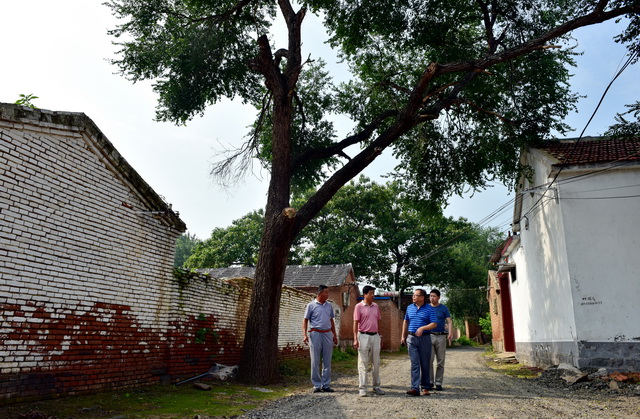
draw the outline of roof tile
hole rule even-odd
[[[343,285],[349,273],[353,269],[351,264],[336,264],[334,265],[290,265],[286,268],[284,281],[284,285],[297,288],[304,287],[316,287],[320,285],[331,286]],[[199,269],[198,272],[207,273],[217,278],[230,278],[245,277],[254,278],[255,268],[251,267],[229,267],[224,268]]]
[[[567,141],[555,142],[547,146],[538,147],[548,152],[554,157],[563,165],[572,165],[598,163],[624,161],[640,161],[640,138],[624,139],[598,138],[590,139],[592,138],[579,141]]]

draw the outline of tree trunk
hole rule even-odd
[[[271,175],[265,212],[264,230],[260,245],[258,260],[255,273],[254,284],[247,321],[239,374],[239,380],[244,383],[259,384],[273,383],[278,377],[277,371],[279,312],[282,286],[290,247],[295,235],[295,227],[296,221],[295,212],[284,211],[289,207],[291,176],[291,134],[292,94],[293,88],[288,87],[296,83],[283,77],[271,81],[274,95],[272,153]]]
[[[293,238],[292,234],[294,221],[279,213],[265,217],[265,229],[261,243],[261,248],[257,265],[249,312],[246,325],[244,342],[238,379],[243,383],[266,384],[275,382],[278,378],[277,367],[278,350],[277,346],[281,292],[290,246]]]

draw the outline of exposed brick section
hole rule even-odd
[[[240,359],[253,280],[249,278],[220,279],[201,274],[193,277],[188,283],[180,285],[180,296],[176,301],[172,310],[174,319],[169,326],[170,335],[171,357],[168,361],[169,370],[172,377],[201,374],[205,372],[215,363],[227,365],[237,365]],[[281,297],[278,344],[280,355],[287,358],[308,356],[308,347],[304,345],[301,325],[306,305],[315,297],[308,293],[289,287],[283,287]]]
[[[375,298],[375,301],[379,306],[381,313],[381,320],[379,323],[379,332],[381,335],[381,350],[388,351],[397,351],[400,347],[400,343],[404,313],[398,309],[397,305],[390,298],[382,299]]]
[[[487,297],[489,304],[492,329],[492,344],[495,352],[504,352],[504,343],[502,317],[502,304],[499,292],[500,289],[496,271],[488,271],[488,282],[487,286],[488,290]],[[505,248],[509,246],[504,246]]]
[[[326,285],[329,290],[329,299],[334,303],[336,318],[336,328],[339,338],[339,345],[343,348],[352,346],[353,340],[352,323],[354,308],[360,293],[351,264],[338,264],[334,265],[290,265],[286,267],[283,284],[315,295],[319,285]],[[249,267],[228,267],[222,268],[199,269],[198,272],[221,278],[238,277],[245,277],[254,278],[255,268]]]

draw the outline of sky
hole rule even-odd
[[[86,113],[120,153],[151,187],[178,211],[189,232],[201,239],[207,238],[214,228],[227,226],[250,211],[265,207],[268,173],[255,165],[255,172],[228,189],[222,189],[209,174],[212,164],[223,149],[241,145],[255,114],[253,109],[228,100],[208,108],[203,117],[196,117],[184,127],[154,121],[157,98],[150,82],[132,83],[119,74],[109,60],[116,57],[117,46],[112,45],[113,38],[106,33],[118,23],[102,0],[23,0],[3,3],[0,9],[0,32],[2,65],[0,69],[0,102],[14,103],[22,93],[38,96],[33,102],[37,107],[48,110]],[[568,116],[567,123],[577,129],[571,136],[577,137],[585,126],[607,86],[625,59],[625,48],[613,42],[612,38],[622,26],[607,22],[597,27],[584,28],[574,33],[583,56],[577,57],[578,67],[573,69],[572,87],[586,97],[578,103],[578,112]],[[609,90],[597,114],[584,133],[589,136],[602,134],[613,122],[616,113],[625,111],[624,105],[640,99],[640,70],[638,64],[627,69]],[[494,184],[489,190],[452,199],[444,214],[478,223],[513,198],[504,185]],[[335,54],[324,42],[327,37],[317,19],[308,12],[303,28],[303,57],[322,58],[335,68],[339,68]],[[396,163],[388,150],[362,173],[373,179],[383,181],[380,176],[394,169]],[[485,225],[498,226],[507,231],[512,209],[507,207]]]

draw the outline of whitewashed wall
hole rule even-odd
[[[520,244],[509,254],[510,262],[516,264],[517,279],[511,285],[516,347],[519,357],[527,363],[546,366],[566,361],[578,366],[599,365],[627,369],[632,363],[624,359],[640,359],[640,324],[637,303],[640,297],[640,198],[612,199],[592,199],[605,196],[638,195],[638,189],[623,187],[640,184],[640,170],[634,169],[608,171],[563,184],[562,180],[582,172],[563,170],[556,185],[559,201],[552,199],[555,195],[549,191],[538,209],[527,214],[528,222],[522,218],[520,225]],[[549,182],[550,163],[545,154],[534,150],[532,164],[535,170],[534,182],[525,184],[524,190]],[[539,192],[532,195],[524,193],[522,215],[526,214],[541,196]]]

